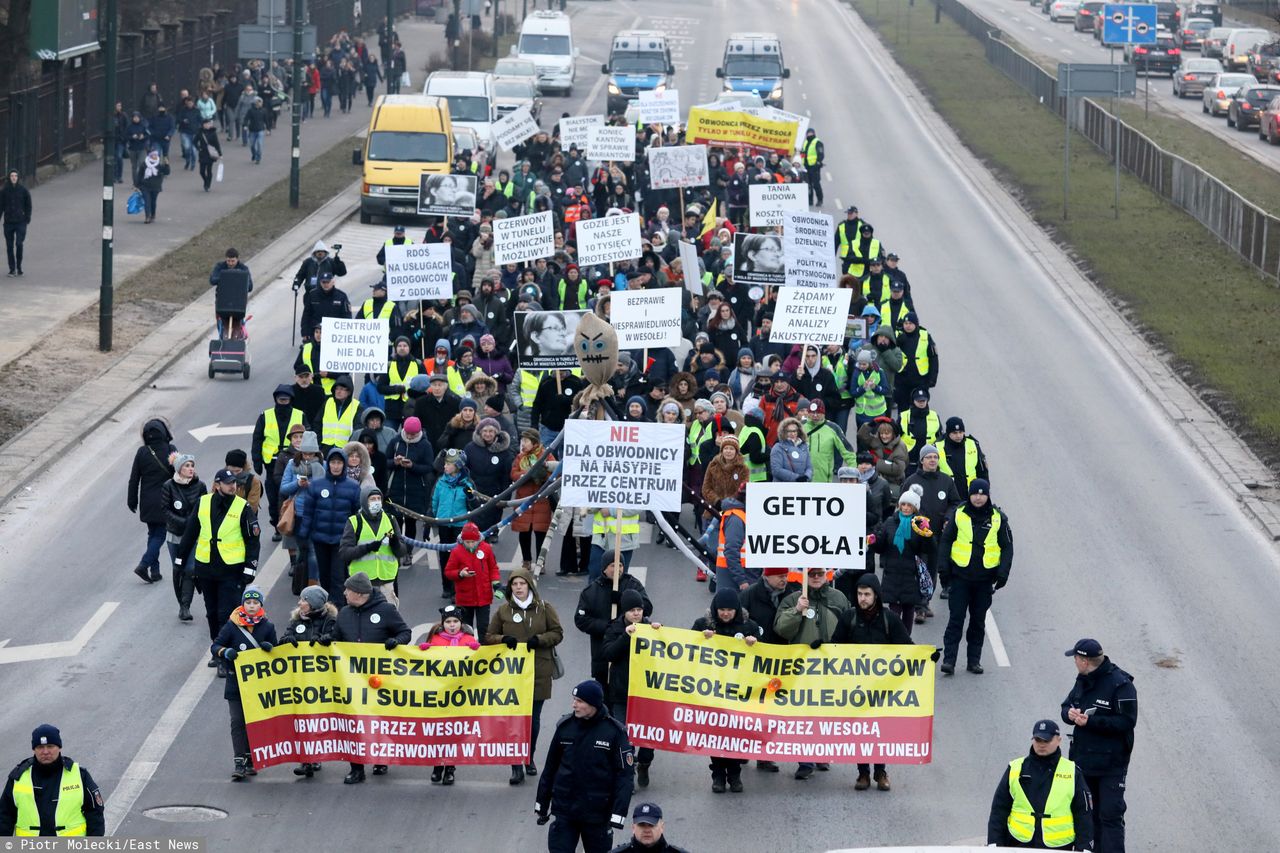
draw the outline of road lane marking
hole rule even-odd
[[[110,616],[119,607],[119,602],[104,602],[99,608],[81,628],[71,640],[11,647],[7,644],[12,640],[6,639],[0,646],[0,664],[48,660],[79,655],[87,644]]]
[[[986,634],[990,641],[992,651],[998,666],[1003,667],[1010,667],[1010,661],[992,612],[988,609],[986,614],[985,625]]]

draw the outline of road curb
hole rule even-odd
[[[986,167],[973,154],[906,73],[874,31],[853,9],[838,0],[832,0],[867,51],[886,67],[897,67],[904,72],[893,78],[892,86],[928,120],[941,148],[1005,226],[1026,246],[1046,275],[1090,329],[1094,330],[1163,414],[1176,432],[1188,443],[1271,541],[1280,540],[1280,508],[1255,494],[1255,488],[1276,489],[1278,482],[1267,467],[1173,370],[1164,358],[1147,344],[1140,331],[1119,316],[1104,293],[1078,269],[1061,247],[1052,241]]]
[[[71,450],[84,434],[106,422],[182,357],[209,338],[212,321],[212,306],[207,294],[193,301],[143,339],[101,376],[88,382],[0,448],[0,469],[18,473],[0,487],[0,506],[5,505],[61,456]],[[351,200],[360,185],[358,179],[248,260],[263,291],[268,288],[301,257],[303,251],[356,211],[357,205]]]

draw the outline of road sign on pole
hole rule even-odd
[[[1063,220],[1068,218],[1070,138],[1072,118],[1074,114],[1074,97],[1133,97],[1136,92],[1136,68],[1130,64],[1104,64],[1060,63],[1058,67],[1057,94],[1066,99],[1066,135],[1064,145],[1064,185]],[[1120,152],[1120,123],[1118,117],[1114,119],[1115,135],[1115,211],[1118,219]]]
[[[1157,17],[1157,6],[1153,4],[1106,4],[1103,13],[1103,42],[1107,44],[1152,44],[1156,43]]]

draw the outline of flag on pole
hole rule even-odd
[[[702,224],[702,228],[698,236],[702,237],[715,228],[717,216],[717,205],[718,199],[714,199],[703,218]]]

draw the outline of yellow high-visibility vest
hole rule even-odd
[[[264,420],[264,429],[261,453],[264,464],[270,465],[275,457],[285,446],[288,432],[296,425],[302,425],[302,412],[296,408],[292,408],[285,438],[280,435],[278,424],[273,407],[265,410],[263,414]]]
[[[55,834],[59,837],[82,837],[87,835],[87,826],[83,813],[83,797],[82,776],[78,764],[73,762],[70,768],[65,767],[61,776],[60,789],[55,814]],[[28,767],[13,784],[12,792],[17,811],[14,833],[15,837],[39,837],[41,829],[41,821],[35,797],[32,779],[32,768]]]
[[[211,512],[212,492],[201,496],[198,506],[198,519],[201,526],[195,549],[195,554],[197,561],[207,564],[211,561],[214,542],[216,544],[217,552],[223,563],[229,566],[245,562],[246,557],[246,547],[241,528],[241,517],[248,504],[243,498],[234,495],[231,504],[219,526],[215,537],[212,529]]]
[[[396,304],[389,299],[385,300],[383,306],[376,315],[373,312],[374,299],[370,297],[363,302],[360,313],[360,318],[365,319],[385,319],[390,320]]]
[[[393,385],[399,385],[407,387],[412,377],[422,374],[417,359],[411,359],[408,367],[402,376],[395,358],[388,363],[388,384]],[[407,391],[396,394],[385,395],[385,401],[405,401],[407,397]]]
[[[766,481],[768,476],[768,468],[767,463],[756,463],[744,454],[743,458],[749,470],[749,482],[757,482]],[[744,445],[749,437],[756,436],[759,440],[762,447],[767,447],[765,433],[761,428],[745,424],[739,434],[740,445]]]
[[[344,444],[349,441],[354,429],[354,418],[358,405],[355,400],[348,400],[346,408],[340,416],[337,410],[337,400],[331,396],[326,402],[322,420],[322,434],[321,443],[326,445],[335,447]]]
[[[1075,790],[1075,764],[1065,757],[1060,757],[1044,808],[1044,814],[1039,817],[1042,841],[1049,848],[1061,848],[1073,844],[1075,837],[1074,821],[1071,807]],[[1009,789],[1013,802],[1007,822],[1008,831],[1017,840],[1023,843],[1030,842],[1034,836],[1037,816],[1019,782],[1020,773],[1024,758],[1020,757],[1010,762],[1008,774]]]
[[[919,327],[918,342],[914,356],[910,356],[915,362],[918,374],[923,377],[928,375],[930,367],[930,361],[928,350],[930,340],[928,330]]]
[[[620,517],[616,515],[604,516],[602,512],[598,511],[593,515],[592,535],[612,535],[618,532],[619,521],[621,521],[621,535],[638,534],[640,530],[639,514],[623,513]]]
[[[688,461],[690,465],[696,465],[701,463],[700,454],[702,444],[706,441],[708,434],[714,427],[711,421],[704,423],[695,419],[689,426],[687,437],[688,451]]]
[[[957,566],[968,566],[972,555],[973,545],[973,523],[967,512],[963,507],[955,513],[954,520],[957,530],[957,535],[950,552],[951,561]],[[1002,522],[1002,515],[999,510],[993,510],[991,527],[983,543],[982,566],[987,569],[994,569],[1000,565],[1002,550],[998,542],[998,535]]]
[[[913,413],[916,411],[914,406],[900,414],[901,438],[909,453],[917,443],[909,431]],[[926,443],[938,444],[942,437],[940,422],[937,413],[931,410],[925,418],[926,428]]]
[[[316,357],[316,347],[314,342],[306,342],[302,348],[302,361],[311,371],[314,375],[319,376],[318,361]],[[320,384],[326,395],[332,395],[332,391],[337,378],[319,377]]]
[[[978,451],[976,441],[967,436],[964,440],[964,472],[966,484],[976,478],[978,463]],[[939,445],[939,470],[946,475],[955,477],[951,468],[947,459],[944,446]]]
[[[349,566],[349,575],[363,570],[371,579],[391,582],[397,578],[399,562],[390,546],[381,544],[377,550],[352,561]],[[368,524],[362,514],[358,513],[349,519],[355,530],[358,544],[364,544],[381,539],[393,533],[392,523],[387,513],[383,512],[379,517],[379,524],[376,530]]]
[[[804,162],[807,168],[816,165],[818,161],[818,147],[820,140],[816,137],[806,140],[803,151],[804,155]]]

